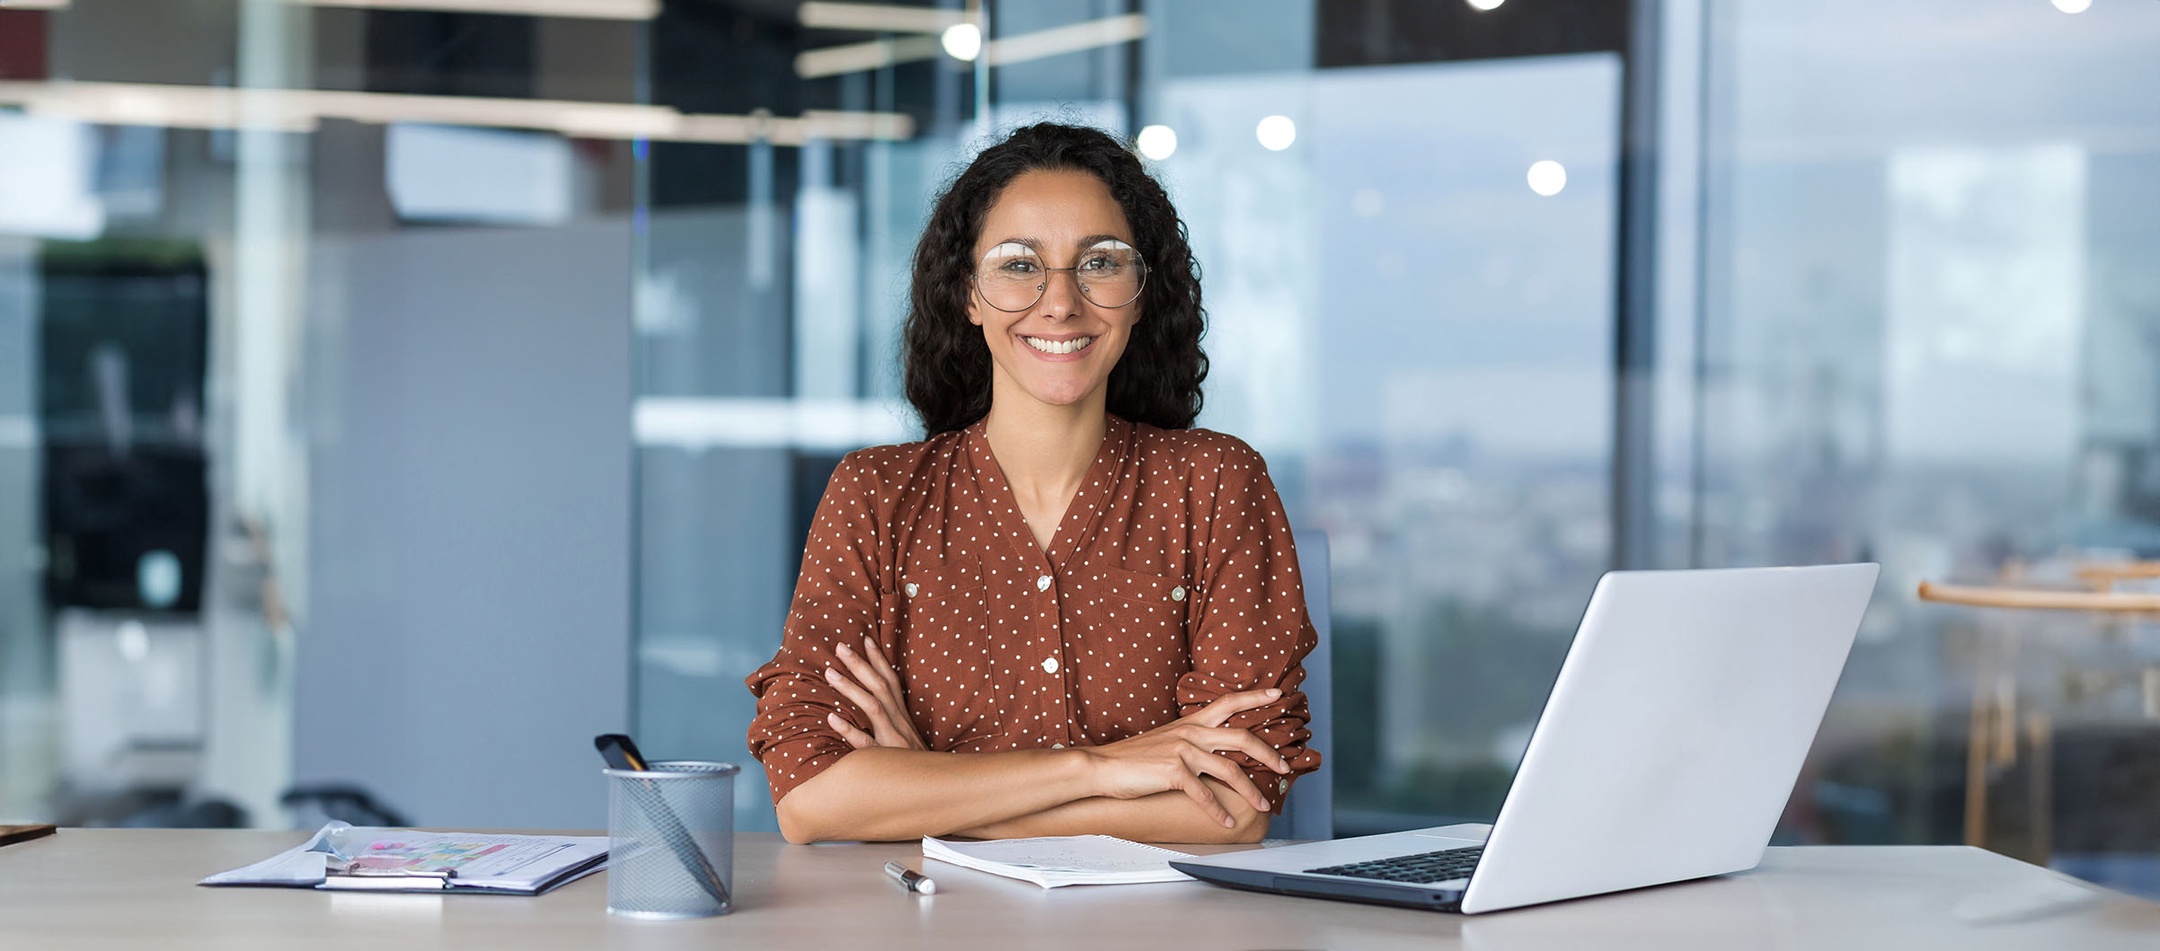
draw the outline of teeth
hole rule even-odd
[[[1023,338],[1029,346],[1041,352],[1053,354],[1069,354],[1085,348],[1093,342],[1094,337],[1084,337],[1063,341],[1051,341],[1025,336]]]

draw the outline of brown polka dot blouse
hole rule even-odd
[[[1317,768],[1320,754],[1308,748],[1302,659],[1315,645],[1288,521],[1260,455],[1235,437],[1204,430],[1165,430],[1111,417],[1102,445],[1047,551],[1038,546],[990,449],[981,423],[923,441],[850,453],[835,470],[815,516],[779,653],[745,680],[758,702],[748,747],[766,768],[775,801],[852,750],[825,720],[832,710],[866,730],[866,717],[822,679],[836,643],[874,637],[902,679],[913,725],[931,750],[964,753],[1106,744],[1167,723],[1230,691],[1275,686],[1285,691],[1278,702],[1232,719],[1285,753],[1297,775]],[[1233,754],[1278,812],[1289,783],[1240,754]]]

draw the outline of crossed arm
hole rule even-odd
[[[1255,842],[1264,834],[1269,816],[1267,803],[1246,773],[1223,753],[1236,751],[1283,775],[1291,772],[1290,762],[1251,731],[1223,726],[1233,715],[1272,703],[1281,693],[1273,688],[1226,694],[1186,717],[1122,741],[1096,747],[987,753],[928,752],[907,713],[900,678],[867,638],[860,651],[842,644],[834,651],[840,665],[826,670],[827,682],[865,712],[871,729],[864,731],[834,713],[827,721],[856,750],[787,793],[776,806],[781,830],[790,842],[842,839],[890,840],[953,834],[990,838],[1102,833],[1143,841],[1192,842]]]

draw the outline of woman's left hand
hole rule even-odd
[[[927,749],[916,730],[904,702],[904,693],[899,678],[876,645],[865,636],[860,653],[841,643],[834,652],[844,668],[827,667],[826,674],[828,683],[863,710],[872,729],[866,733],[836,713],[827,715],[829,724],[855,748],[884,747],[918,750]]]

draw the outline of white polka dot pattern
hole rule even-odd
[[[863,727],[867,718],[822,679],[835,644],[873,637],[901,675],[911,718],[931,749],[958,753],[1112,743],[1168,722],[1230,691],[1272,686],[1285,690],[1280,701],[1231,720],[1282,751],[1299,774],[1317,767],[1320,754],[1308,749],[1302,660],[1314,645],[1287,519],[1260,456],[1238,438],[1203,430],[1165,430],[1112,417],[1098,455],[1045,551],[1025,523],[978,423],[925,441],[851,452],[834,472],[815,517],[779,653],[745,681],[759,702],[748,745],[768,770],[775,801],[852,750],[824,719],[832,711]],[[1274,773],[1235,754],[1275,807],[1286,788]]]

